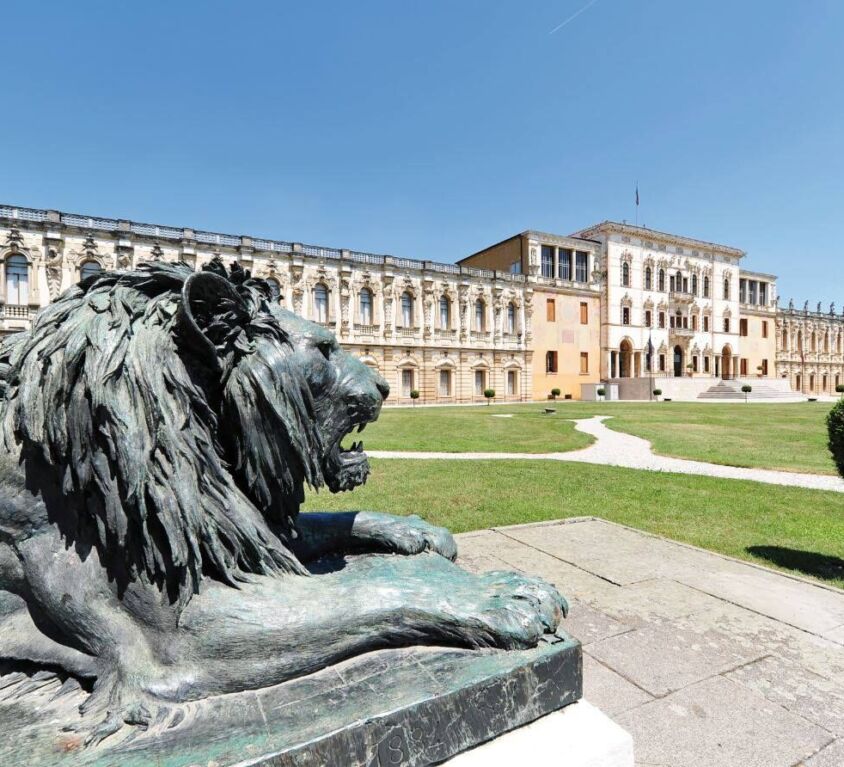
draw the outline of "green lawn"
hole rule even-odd
[[[585,418],[595,415],[612,415],[608,427],[650,439],[656,452],[666,455],[731,465],[827,474],[835,474],[835,468],[826,446],[827,439],[824,419],[832,406],[828,403],[760,404],[729,403],[725,404],[693,403],[588,403],[559,401],[550,405],[556,409],[555,415],[541,415],[545,403],[500,406],[385,409],[377,423],[368,427],[365,439],[367,449],[394,450],[529,452],[556,452],[577,449],[590,444],[587,436],[574,431],[569,418]],[[494,414],[513,414],[512,418],[498,418]]]
[[[752,548],[778,547],[793,551],[785,568],[814,576],[828,583],[844,588],[844,498],[842,494],[703,477],[647,472],[610,467],[538,461],[419,461],[403,460],[373,460],[373,473],[367,485],[349,494],[309,494],[306,505],[308,509],[368,509],[400,514],[417,513],[434,523],[449,527],[454,532],[576,516],[594,515],[718,552],[772,566],[777,564],[747,551]]]

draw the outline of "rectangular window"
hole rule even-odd
[[[764,358],[761,362],[762,370],[762,375],[766,377],[768,376],[768,360]]]
[[[710,359],[707,355],[703,358],[704,372],[709,374],[710,370]]]
[[[767,283],[763,282],[759,282],[759,304],[765,306],[767,305]]]
[[[697,315],[692,315],[692,330],[697,332],[698,328],[698,320]]]
[[[665,327],[665,313],[663,312],[659,312],[658,317],[658,327],[662,329],[666,328]]]
[[[580,302],[580,324],[584,325],[588,325],[588,304],[584,302]]]
[[[731,331],[730,318],[726,317],[723,320],[723,324],[724,332],[726,333],[730,333]]]
[[[521,261],[513,261],[510,266],[510,273],[515,274],[522,274]]]
[[[439,370],[439,395],[442,397],[449,397],[451,394],[451,371],[446,369]]]
[[[507,372],[507,396],[513,396],[517,394],[517,372],[513,370]]]
[[[709,332],[709,317],[704,315],[703,320],[703,328],[704,332]]]
[[[546,299],[546,317],[547,321],[551,322],[555,321],[556,314],[555,309],[555,299]]]
[[[556,351],[547,351],[546,354],[546,373],[557,373],[558,367],[558,360]]]
[[[764,338],[768,338],[768,322],[766,321],[762,321],[762,337]]]
[[[744,318],[740,320],[740,336],[745,337],[748,335],[748,320]]]
[[[758,303],[758,282],[754,280],[755,281],[749,281],[749,303],[754,305]]]
[[[589,281],[588,272],[589,255],[588,252],[576,251],[576,267],[575,280],[578,282],[585,283]]]
[[[740,279],[739,284],[739,301],[742,303],[747,303],[747,281],[744,279]]]
[[[665,354],[660,354],[659,357],[659,371],[661,372],[665,372],[666,368],[666,358]]]
[[[622,325],[630,325],[630,309],[627,307],[622,307]]]
[[[485,383],[485,371],[481,370],[476,370],[474,374],[475,396],[483,396],[484,389],[486,388]]]
[[[410,397],[410,394],[413,389],[413,369],[402,369],[401,373],[402,393],[402,397]]]
[[[699,373],[699,360],[698,356],[694,355],[692,358],[693,372],[697,373],[698,371]]]
[[[572,250],[564,248],[558,248],[558,278],[569,281],[572,279]]]
[[[652,327],[652,314],[651,310],[646,310],[645,313],[645,326],[648,327]]]
[[[580,375],[589,374],[589,357],[588,352],[580,352]]]
[[[740,375],[745,376],[748,374],[748,360],[745,358],[740,358]]]
[[[543,245],[541,248],[541,276],[547,278],[554,278],[554,247]]]

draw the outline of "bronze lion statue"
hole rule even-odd
[[[132,271],[100,273],[71,288],[38,315],[32,328],[0,342],[3,454],[0,460],[0,660],[58,672],[79,679],[90,693],[80,711],[79,726],[94,744],[128,724],[147,726],[186,702],[273,685],[373,649],[414,645],[526,648],[556,629],[567,605],[555,589],[541,581],[505,571],[473,576],[451,563],[457,551],[452,535],[417,518],[370,513],[299,513],[306,485],[338,493],[364,483],[370,469],[360,441],[343,448],[346,437],[376,419],[389,390],[385,381],[339,347],[331,332],[272,303],[268,285],[239,269],[228,274],[218,261],[196,273],[187,265],[155,262]]]

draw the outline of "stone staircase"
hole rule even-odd
[[[734,381],[721,381],[698,395],[697,399],[726,400],[745,400],[745,395],[740,388],[746,383],[752,387],[752,391],[747,396],[747,400],[793,399],[801,394],[751,380],[745,381],[738,380]]]

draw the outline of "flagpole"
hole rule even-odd
[[[636,181],[635,198],[635,223],[638,228],[638,222],[639,200],[639,196],[638,181]]]

